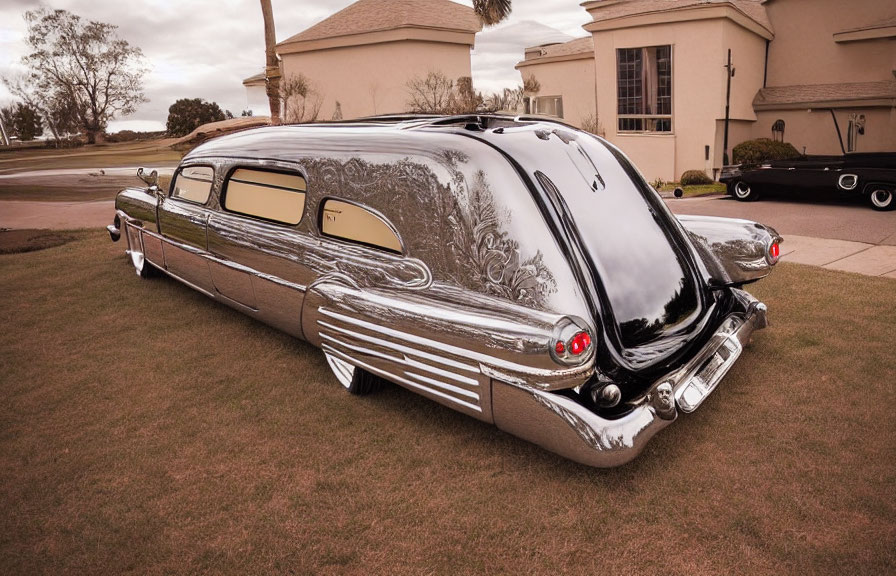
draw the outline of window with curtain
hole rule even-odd
[[[672,122],[671,45],[649,47],[617,49],[617,68],[618,132],[672,132]]]

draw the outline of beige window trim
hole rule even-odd
[[[176,176],[170,197],[204,205],[208,200],[211,191],[214,171],[211,166],[189,166],[182,169]]]
[[[306,184],[304,178],[295,174],[241,168],[234,171],[227,180],[222,204],[226,210],[290,225],[297,225],[301,220],[304,212]]]
[[[330,198],[323,203],[321,210],[321,231],[325,235],[384,249],[398,253],[402,253],[402,245],[395,230],[379,215],[367,208],[352,203]]]

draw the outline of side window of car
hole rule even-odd
[[[305,204],[306,183],[304,178],[295,174],[241,168],[233,171],[225,184],[223,198],[223,207],[227,210],[285,224],[294,225],[299,223],[303,215]]]
[[[401,243],[395,231],[383,218],[364,207],[344,201],[333,199],[328,199],[322,204],[320,225],[322,233],[325,235],[379,248],[398,253],[402,252]]]
[[[206,166],[189,166],[182,169],[177,175],[173,183],[171,197],[181,199],[200,204],[205,204],[209,197],[212,185],[214,173],[213,168]]]

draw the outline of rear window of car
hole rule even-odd
[[[226,210],[290,225],[298,224],[301,220],[304,212],[305,202],[306,183],[304,178],[296,174],[241,168],[232,172],[225,184],[223,199],[223,205]]]
[[[173,183],[171,197],[205,205],[209,197],[212,185],[214,174],[213,168],[209,166],[190,166],[182,169],[177,175]]]
[[[402,252],[401,243],[395,231],[382,217],[365,207],[335,199],[327,199],[321,209],[321,231],[325,235],[387,250],[398,253]]]

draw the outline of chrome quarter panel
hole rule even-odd
[[[769,262],[768,255],[772,243],[780,243],[784,240],[774,229],[752,221],[737,219],[703,216],[679,215],[678,219],[687,231],[694,247],[700,256],[706,269],[707,279],[711,285],[737,286],[763,278],[769,274],[774,264]]]

